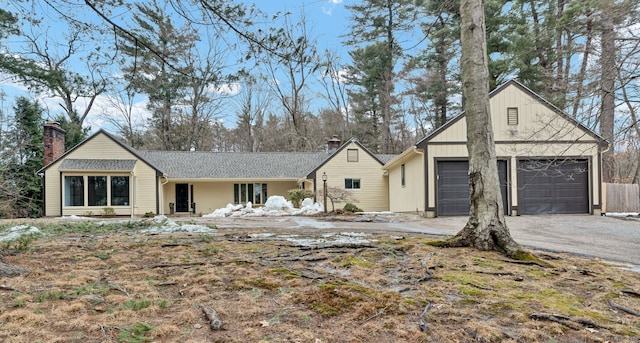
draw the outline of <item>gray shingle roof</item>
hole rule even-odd
[[[114,160],[108,159],[65,159],[61,164],[59,168],[60,171],[85,171],[89,170],[94,171],[130,171],[134,169],[137,160],[124,160],[118,159]]]
[[[385,164],[392,160],[393,159],[399,155],[397,154],[375,154],[376,157],[384,164]]]
[[[329,156],[325,153],[300,153],[290,152],[276,153],[209,152],[159,151],[136,151],[140,156],[163,172],[169,177],[175,179],[202,178],[269,179],[273,178],[284,179],[297,179],[305,176],[325,159]]]

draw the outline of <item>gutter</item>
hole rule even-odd
[[[167,184],[169,181],[168,175],[164,174],[160,177],[161,188],[160,191],[160,212],[162,212],[157,214],[162,215],[164,215],[164,188],[163,186]]]

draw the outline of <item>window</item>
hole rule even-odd
[[[129,176],[118,176],[91,175],[87,176],[64,176],[64,206],[85,206],[85,197],[86,199],[86,206],[128,206],[130,203],[130,185]]]
[[[358,149],[347,149],[347,161],[350,162],[358,162]]]
[[[64,200],[64,206],[84,206],[84,176],[64,176],[64,189],[65,193]]]
[[[267,183],[250,183],[248,184],[234,184],[234,204],[243,204],[247,202],[252,202],[252,204],[264,204],[268,198],[267,189]]]
[[[261,196],[261,194],[262,188],[261,188],[259,183],[256,183],[254,187],[254,198],[256,203],[260,203],[262,199]]]
[[[360,189],[361,187],[360,183],[360,179],[355,179],[347,178],[349,179],[345,179],[345,189]]]
[[[405,164],[402,164],[401,167],[401,186],[404,187],[405,187]]]
[[[513,108],[507,108],[508,125],[517,125],[518,123],[518,108],[511,107]]]
[[[266,202],[267,196],[267,184],[254,183],[254,192],[253,203],[256,204],[262,204]]]
[[[111,176],[111,206],[125,206],[129,205],[129,176]]]
[[[238,204],[240,203],[239,198],[239,184],[234,184],[234,204]]]
[[[87,180],[88,206],[107,206],[107,176],[88,176]]]

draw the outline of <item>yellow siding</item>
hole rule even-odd
[[[116,173],[108,172],[66,172],[62,175],[94,175],[129,176],[131,185],[130,200],[134,202],[134,215],[142,215],[147,212],[156,212],[156,185],[155,170],[139,160],[135,166],[133,175],[129,172],[120,172]],[[61,174],[59,170],[62,160],[58,160],[45,171],[45,190],[46,196],[45,216],[78,215],[98,215],[103,212],[104,206],[62,207],[62,213],[60,212],[62,199]],[[98,134],[87,141],[80,147],[66,155],[64,159],[137,159],[135,156],[104,134]],[[117,215],[131,215],[131,206],[114,206]]]
[[[135,207],[135,215],[143,215],[148,212],[157,213],[156,193],[158,189],[156,186],[157,184],[156,171],[145,163],[139,160],[136,164],[134,171],[135,179],[134,203]]]
[[[444,130],[431,139],[430,142],[466,142],[466,121],[464,117],[455,122],[449,126]]]
[[[191,185],[193,185],[193,198],[196,205],[196,214],[204,214],[211,213],[217,209],[225,207],[228,204],[234,204],[234,189],[233,185],[236,183],[267,183],[267,197],[275,195],[280,195],[286,198],[288,189],[297,188],[297,183],[293,181],[245,180],[235,181],[210,181],[186,181],[182,182],[178,181],[172,181],[163,186],[164,198],[162,206],[166,215],[170,213],[169,203],[175,203],[175,185],[178,183],[185,183],[189,185],[189,192],[191,192]],[[191,193],[188,198],[191,199]],[[266,199],[261,200],[264,203]]]
[[[80,147],[68,154],[65,158],[76,159],[135,159],[135,157],[127,150],[112,140],[107,136],[103,134],[98,134],[87,141]]]
[[[45,171],[45,178],[44,182],[45,192],[45,211],[44,216],[61,216],[60,208],[61,204],[60,174],[57,169],[57,165],[60,163],[55,163],[57,164],[50,168]]]
[[[553,140],[557,141],[562,140],[585,140],[592,141],[595,139],[585,131],[578,127],[577,124],[556,113],[540,100],[530,96],[515,86],[506,88],[492,98],[491,103],[492,121],[494,129],[496,141],[505,140]],[[518,108],[518,113],[519,121],[517,125],[508,125],[507,118],[507,108]]]
[[[388,170],[389,174],[388,178],[389,184],[389,197],[390,211],[395,212],[416,212],[420,214],[424,211],[424,166],[423,155],[419,153],[413,153],[402,161],[395,164]],[[405,169],[405,185],[403,186],[401,180],[401,170],[404,163]]]
[[[382,165],[365,150],[360,148],[359,145],[352,142],[334,156],[321,167],[317,170],[316,175],[318,191],[323,187],[321,177],[324,172],[327,176],[327,187],[338,187],[344,190],[346,178],[361,179],[361,189],[350,190],[356,201],[354,204],[365,211],[389,211],[388,181],[382,170]],[[347,151],[350,149],[358,149],[358,162],[347,162]],[[335,203],[336,209],[341,208],[346,204],[343,203]],[[330,200],[327,201],[328,210],[332,210]]]
[[[528,141],[532,140],[539,141],[551,140],[556,141],[594,141],[594,138],[575,123],[559,115],[538,99],[531,96],[515,86],[510,86],[502,90],[490,99],[491,118],[494,131],[494,138],[496,142],[505,141]],[[432,138],[429,142],[466,142],[466,119],[463,117]],[[518,108],[518,125],[509,125],[507,119],[507,108]]]

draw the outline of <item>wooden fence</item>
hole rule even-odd
[[[636,213],[640,212],[640,193],[638,184],[603,183],[603,191],[604,195],[602,212],[606,213]]]

